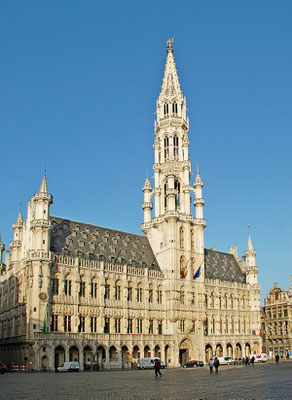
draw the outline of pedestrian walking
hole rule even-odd
[[[246,356],[245,361],[245,366],[248,366],[246,365],[250,366],[249,358],[250,357]]]
[[[252,356],[250,362],[253,367],[254,367],[254,364],[255,360],[254,356]]]
[[[157,358],[156,357],[154,367],[155,371],[155,375],[157,378],[158,374],[160,376],[162,376],[161,371],[160,373],[161,364],[159,359]]]
[[[277,364],[279,364],[279,360],[280,358],[278,354],[275,356],[276,365]]]
[[[209,370],[211,374],[213,373],[213,369],[214,363],[213,359],[210,359],[209,364]]]
[[[219,359],[216,357],[215,356],[214,362],[215,372],[218,373],[218,369],[220,364]]]

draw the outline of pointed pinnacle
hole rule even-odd
[[[39,192],[42,193],[48,193],[47,182],[46,178],[46,174],[44,174],[40,188]]]

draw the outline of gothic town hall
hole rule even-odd
[[[190,181],[191,169],[186,101],[180,87],[173,52],[173,44],[171,39],[167,43],[167,55],[162,86],[156,105],[154,152],[154,182],[147,177],[143,186],[144,191],[142,236],[53,216],[53,197],[48,190],[46,175],[44,175],[39,190],[28,203],[26,219],[21,212],[13,225],[14,237],[4,258],[5,245],[0,241],[0,359],[20,365],[31,360],[35,370],[53,370],[65,361],[79,361],[81,369],[95,369],[130,368],[143,357],[159,356],[168,367],[175,367],[190,359],[207,361],[212,355],[242,357],[261,350],[260,331],[260,289],[257,279],[256,254],[250,237],[243,257],[239,260],[236,246],[230,248],[228,253],[204,248],[204,230],[206,223],[204,216],[203,182],[197,169],[194,182]]]

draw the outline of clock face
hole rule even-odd
[[[43,292],[40,292],[39,297],[39,299],[43,301],[47,301],[48,300],[48,296],[47,293]]]

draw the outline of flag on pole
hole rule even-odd
[[[194,277],[193,278],[195,279],[199,277],[200,275],[201,269],[201,265],[194,274]]]
[[[265,327],[263,323],[261,330],[260,331],[260,337],[262,337],[263,338],[265,334]]]
[[[184,278],[186,276],[187,272],[187,265],[184,270],[181,272],[180,277],[180,278]]]

